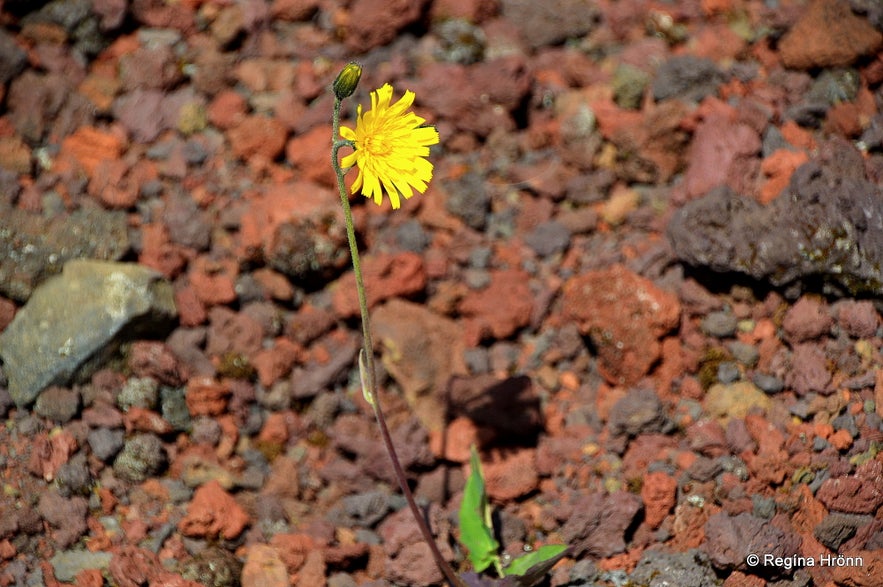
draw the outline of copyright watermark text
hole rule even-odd
[[[759,554],[751,553],[746,556],[746,564],[750,567],[762,566],[767,567],[775,567],[787,569],[807,567],[859,567],[864,566],[863,558],[859,556],[851,556],[828,554],[822,554],[817,557],[811,557],[795,555],[789,556],[778,556],[771,554]]]

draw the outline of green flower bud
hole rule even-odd
[[[362,70],[361,66],[355,62],[350,62],[343,68],[333,83],[332,87],[337,99],[341,100],[352,95],[357,87],[361,76]]]

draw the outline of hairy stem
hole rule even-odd
[[[349,141],[339,140],[341,99],[335,98],[333,114],[332,165],[336,174],[339,193],[344,212],[346,229],[356,284],[362,323],[364,356],[366,373],[362,374],[363,393],[373,409],[384,445],[389,455],[394,472],[404,496],[423,538],[430,548],[435,562],[450,584],[455,587],[467,587],[443,557],[433,536],[431,530],[410,489],[406,475],[396,452],[376,391],[376,372],[367,300],[351,209],[344,181],[345,172],[340,166],[338,154],[340,147],[352,145]]]

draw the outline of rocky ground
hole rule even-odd
[[[5,1],[0,4],[0,411],[0,585],[425,586],[441,582],[396,487],[354,367],[359,340],[358,311],[330,158],[332,79],[348,60],[359,59],[365,72],[347,115],[384,82],[417,92],[415,110],[440,129],[432,185],[397,211],[353,198],[382,372],[382,398],[406,469],[453,566],[468,569],[455,526],[470,443],[479,445],[502,541],[509,554],[550,542],[573,546],[546,579],[547,586],[878,586],[883,584],[883,331],[878,301],[883,291],[883,35],[883,6],[876,0],[543,0],[133,0]]]

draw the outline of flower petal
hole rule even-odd
[[[342,166],[359,166],[359,175],[351,188],[353,193],[360,191],[379,205],[383,200],[383,192],[387,194],[394,209],[400,208],[402,198],[409,199],[415,192],[424,193],[432,176],[433,165],[426,159],[430,153],[429,146],[439,143],[439,134],[435,127],[424,125],[425,119],[408,111],[415,99],[415,93],[408,91],[397,101],[391,104],[393,89],[391,85],[386,84],[371,93],[371,110],[363,113],[359,105],[355,129],[342,127],[340,133],[342,138],[353,142],[356,151],[342,159]]]

